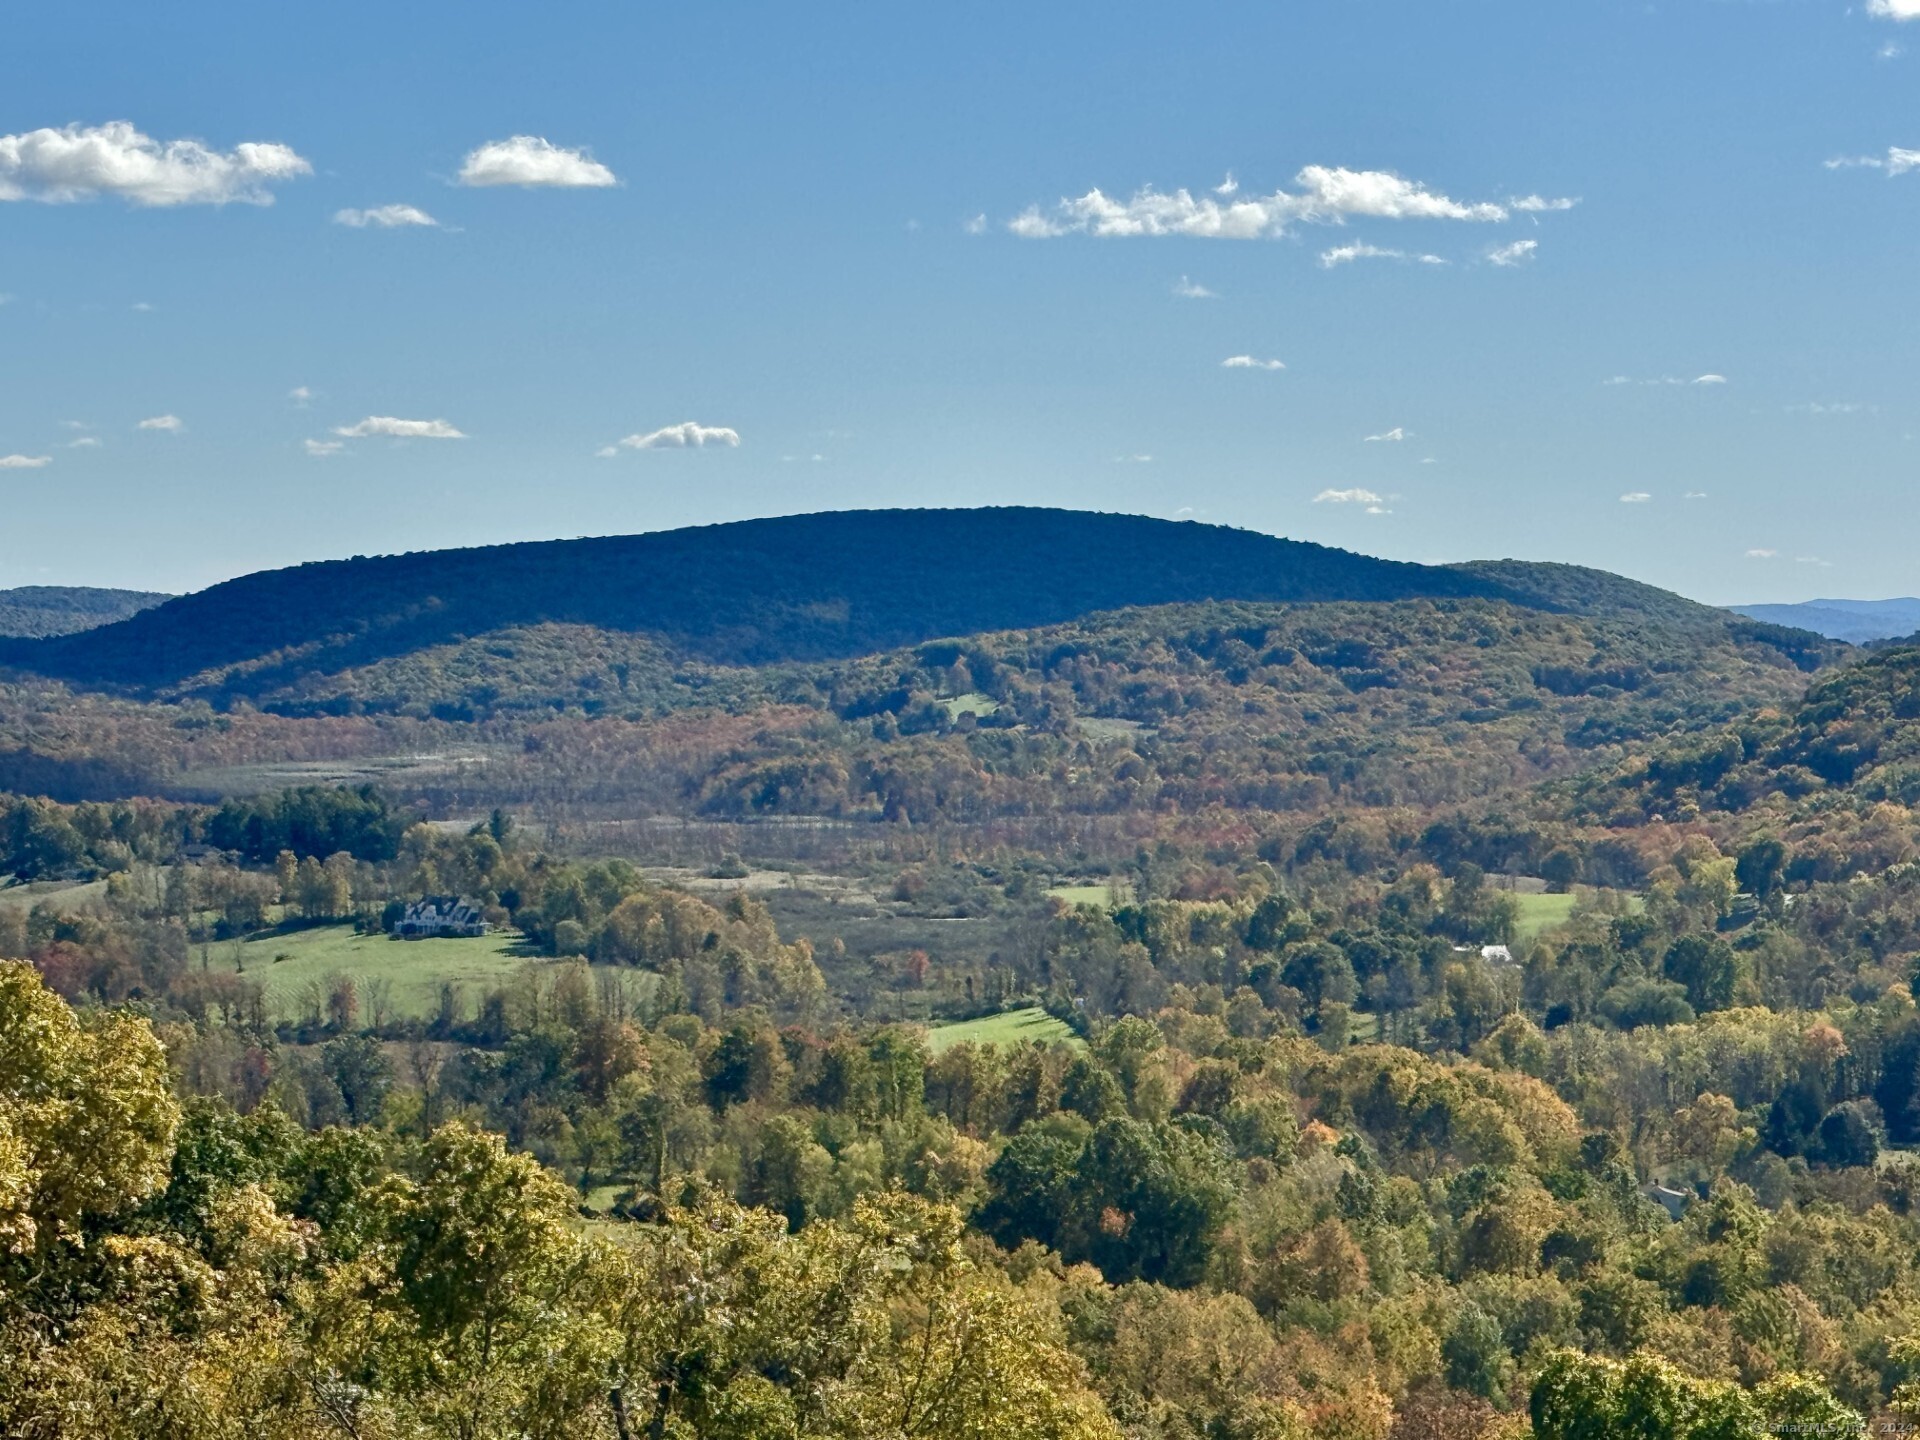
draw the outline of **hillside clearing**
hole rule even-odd
[[[981,1045],[1016,1045],[1031,1041],[1043,1043],[1064,1042],[1076,1045],[1083,1043],[1064,1022],[1036,1006],[935,1027],[928,1032],[928,1048],[936,1055],[956,1044],[968,1042]]]

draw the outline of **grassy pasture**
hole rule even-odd
[[[951,721],[957,721],[962,714],[971,713],[982,719],[993,716],[999,709],[998,703],[987,696],[976,691],[963,695],[947,699],[940,702],[945,708]]]
[[[1132,897],[1131,887],[1126,881],[1111,883],[1059,885],[1049,888],[1046,893],[1076,907],[1084,905],[1103,909],[1112,904],[1129,904]]]
[[[239,943],[214,946],[211,958],[214,965],[237,963],[265,989],[270,1012],[276,1020],[298,1022],[305,1008],[304,997],[309,985],[327,986],[335,975],[351,975],[360,989],[365,1014],[367,982],[385,979],[391,986],[391,1008],[397,1017],[428,1018],[437,1012],[441,985],[449,982],[461,988],[469,1014],[481,995],[510,981],[525,965],[541,962],[527,954],[518,932],[498,932],[484,937],[401,940],[382,935],[356,935],[351,927],[341,924],[267,935]]]
[[[1584,897],[1578,893],[1516,893],[1511,896],[1518,906],[1518,917],[1515,933],[1516,942],[1529,941],[1545,931],[1565,923],[1569,918],[1575,906],[1583,898],[1594,899],[1594,892],[1586,892]],[[1639,896],[1624,896],[1629,912],[1637,911],[1643,903]]]
[[[935,1027],[928,1032],[928,1049],[937,1054],[954,1045],[965,1042],[987,1045],[1015,1045],[1029,1041],[1081,1043],[1066,1024],[1039,1007],[1032,1007]]]

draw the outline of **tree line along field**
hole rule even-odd
[[[352,925],[324,925],[275,931],[240,941],[209,942],[206,963],[235,970],[258,982],[265,994],[272,1019],[290,1025],[325,1016],[327,995],[343,977],[354,982],[358,1007],[371,1023],[376,1002],[391,1020],[426,1021],[440,1010],[443,987],[456,987],[469,1011],[485,994],[505,987],[536,958],[517,931],[499,931],[471,938],[432,937],[404,940],[383,934],[360,934]]]

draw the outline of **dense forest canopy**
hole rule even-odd
[[[1480,596],[1558,605],[1551,596],[1615,584],[1596,579],[1577,586],[1491,571],[1414,565],[1223,527],[1119,515],[1012,507],[1003,509],[854,511],[750,521],[641,535],[407,554],[311,564],[231,580],[85,637],[7,646],[0,656],[41,675],[154,690],[212,676],[245,693],[311,671],[327,672],[505,628],[556,621],[659,636],[697,659],[738,664],[845,657],[940,637],[1062,622],[1105,609],[1198,600],[1328,601]]]
[[[40,637],[69,634],[118,621],[162,603],[173,597],[153,592],[80,587],[30,586],[0,590],[0,637]]]

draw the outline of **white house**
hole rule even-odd
[[[432,936],[480,936],[487,933],[488,927],[476,905],[456,897],[428,897],[408,903],[403,915],[394,927],[394,934],[407,938],[419,938]]]

